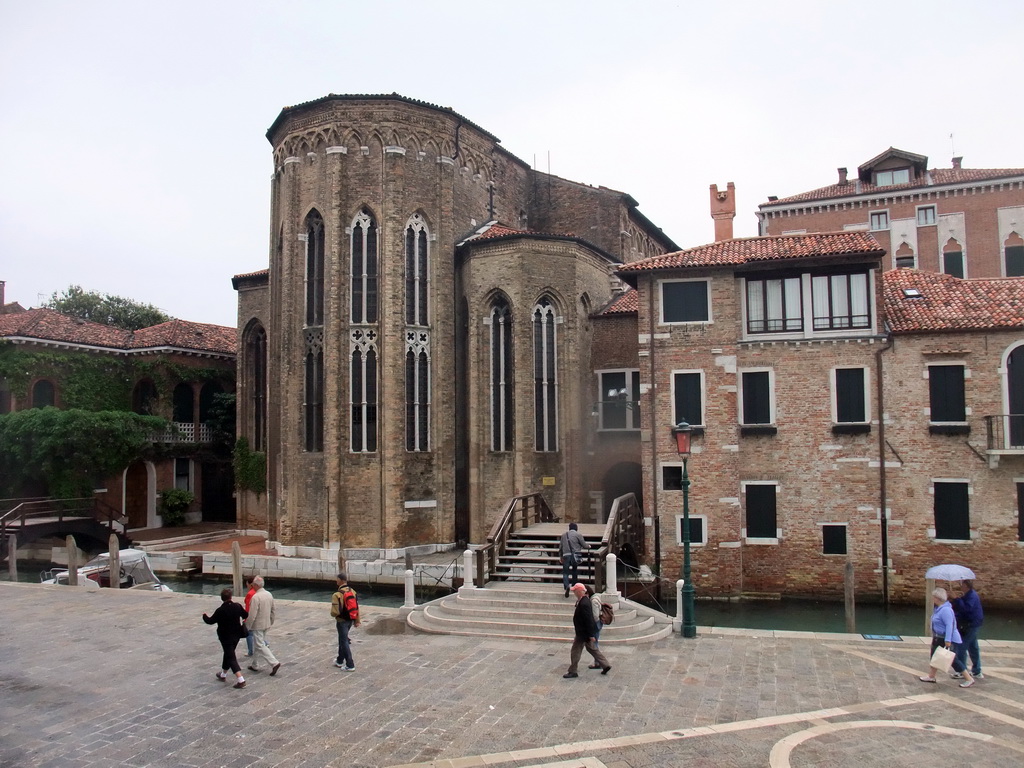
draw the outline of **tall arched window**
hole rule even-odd
[[[317,211],[313,210],[307,217],[305,226],[306,246],[306,326],[323,326],[324,310],[324,260],[325,236],[323,219]]]
[[[964,278],[966,273],[963,249],[962,245],[954,239],[950,238],[943,248],[942,255],[942,272],[949,275],[959,278]]]
[[[323,353],[322,348],[308,350],[305,358],[304,407],[304,449],[308,452],[321,452],[323,448],[323,392],[324,386]]]
[[[351,356],[351,387],[350,396],[351,418],[351,438],[350,443],[352,452],[375,452],[377,448],[377,395],[378,391],[377,372],[377,352],[372,340],[360,331],[354,331]]]
[[[249,437],[253,451],[264,451],[266,447],[266,416],[267,358],[267,339],[265,330],[261,324],[250,329],[246,342],[245,348],[250,396],[251,413]]]
[[[420,214],[414,214],[407,223],[405,243],[406,252],[405,279],[406,323],[409,325],[428,326],[428,269],[429,265],[428,252],[428,234],[425,222]]]
[[[1005,277],[1015,277],[1024,276],[1024,240],[1018,232],[1011,232],[1004,242],[1005,272]]]
[[[31,395],[32,408],[41,408],[49,406],[55,406],[56,402],[54,383],[42,378],[33,385]]]
[[[354,220],[351,229],[351,323],[368,324],[376,323],[378,318],[378,259],[377,226],[372,216],[367,210],[363,208]]]
[[[491,451],[507,451],[513,448],[513,393],[512,315],[508,302],[503,298],[499,298],[490,310],[490,373]]]
[[[173,395],[173,421],[180,424],[185,424],[192,425],[194,421],[194,391],[191,385],[186,383],[180,383],[174,388]]]
[[[557,379],[556,323],[555,309],[546,297],[540,300],[533,310],[535,409],[535,447],[537,451],[549,452],[558,450],[558,429],[557,410],[558,402]]]
[[[408,451],[429,451],[430,404],[430,387],[429,360],[426,333],[409,332],[407,336],[406,373],[406,432],[407,442],[406,447]]]

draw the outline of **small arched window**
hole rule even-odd
[[[266,331],[261,324],[250,329],[245,346],[247,369],[247,383],[250,394],[251,414],[249,435],[253,450],[264,451],[266,447],[266,421],[267,411],[266,399],[267,377],[267,342]]]
[[[192,386],[186,383],[179,383],[175,388],[173,392],[173,421],[180,424],[193,424],[194,420],[194,392]]]
[[[1012,231],[1004,242],[1005,272],[1005,277],[1017,277],[1024,276],[1024,240],[1019,233]]]
[[[406,258],[405,270],[406,306],[406,321],[407,325],[428,326],[428,292],[429,282],[428,233],[425,222],[420,214],[414,214],[407,223],[405,240]]]
[[[132,395],[132,409],[134,413],[144,415],[155,415],[157,403],[157,391],[153,382],[148,379],[143,379],[136,383]]]
[[[943,248],[942,255],[942,273],[950,275],[959,278],[965,278],[965,262],[962,244],[954,239],[950,238]]]
[[[56,405],[56,392],[53,383],[46,379],[42,379],[34,383],[31,394],[31,398],[32,408],[41,408]]]

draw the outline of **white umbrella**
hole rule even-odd
[[[956,564],[940,564],[929,569],[925,575],[926,579],[932,579],[946,581],[961,581],[967,579],[975,579],[976,577],[973,571],[967,567]]]

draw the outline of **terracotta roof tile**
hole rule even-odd
[[[885,273],[883,277],[884,305],[887,318],[894,333],[1024,328],[1024,278],[974,279],[965,280],[942,274],[910,269],[896,269]]]
[[[754,262],[787,260],[822,256],[857,255],[883,256],[885,252],[869,232],[854,231],[735,239],[721,241],[677,252],[650,257],[628,264],[617,271],[620,275],[654,270],[728,266],[736,266]]]
[[[175,319],[158,325],[136,331],[130,345],[132,349],[159,347],[170,347],[234,355],[236,350],[236,328],[193,322]]]
[[[236,332],[234,328],[179,320],[174,320],[134,332],[76,318],[48,309],[33,309],[19,313],[0,316],[0,338],[21,337],[37,340],[106,348],[113,350],[134,350],[158,347],[167,347],[229,355],[236,354]]]
[[[945,185],[994,180],[1005,177],[1024,176],[1024,168],[994,169],[952,169],[934,169],[929,171],[930,183],[923,177],[906,184],[878,186],[870,183],[861,182],[859,192],[856,180],[850,180],[846,185],[834,184],[761,204],[761,209],[800,202],[874,194],[897,193],[913,189],[928,188]]]
[[[234,275],[232,279],[241,279],[269,275],[269,267],[264,269],[258,270],[251,272]]]
[[[595,313],[596,316],[602,316],[634,314],[638,312],[638,292],[630,287],[625,291],[614,296],[610,300],[602,309]]]

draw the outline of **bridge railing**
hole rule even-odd
[[[487,538],[487,544],[476,551],[476,572],[475,585],[482,588],[485,584],[487,574],[495,572],[498,559],[505,552],[509,536],[516,530],[526,528],[533,524],[547,522],[558,522],[559,518],[555,515],[540,492],[515,497],[509,501],[503,513],[495,522]]]
[[[28,499],[0,501],[0,506],[5,502],[12,502],[5,511],[0,512],[0,542],[9,533],[22,530],[31,521],[48,520],[60,524],[72,518],[90,518],[107,527],[110,533],[116,533],[115,524],[121,522],[123,517],[122,513],[97,497],[85,497],[65,499],[36,497]]]
[[[599,548],[590,551],[594,570],[595,589],[599,594],[606,589],[606,577],[605,564],[608,554],[615,553],[621,560],[624,549],[630,549],[639,560],[644,558],[646,547],[643,513],[633,492],[616,498],[613,502]]]

